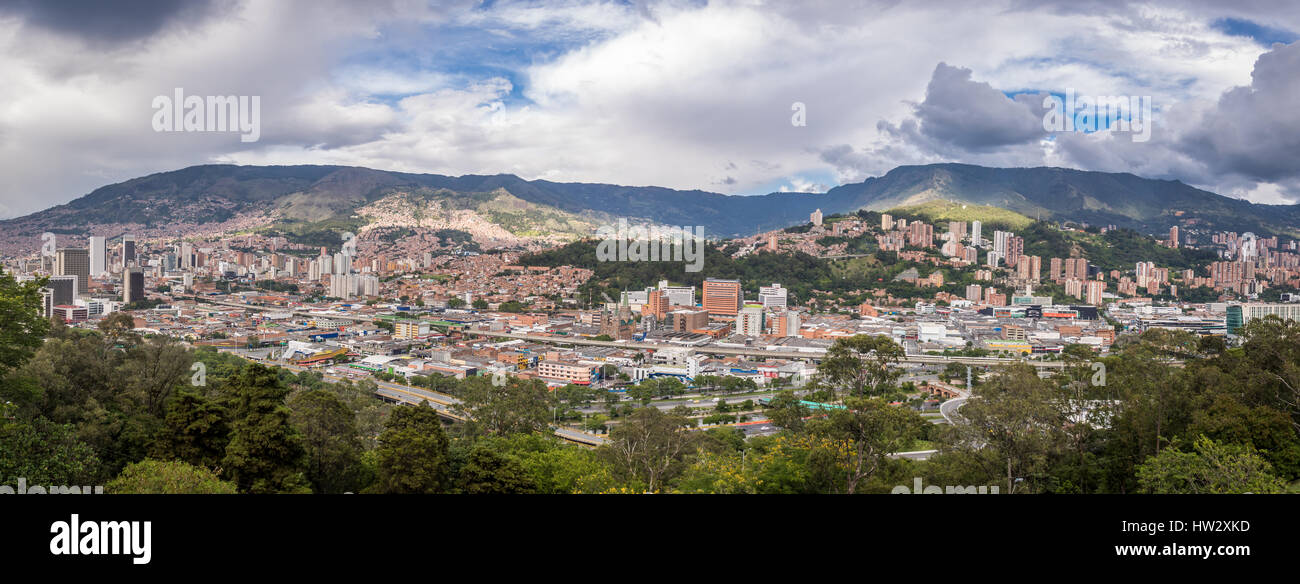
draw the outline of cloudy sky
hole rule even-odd
[[[881,174],[898,165],[951,161],[997,166],[1062,166],[1176,179],[1224,194],[1272,204],[1300,199],[1300,2],[1259,0],[1170,2],[1124,6],[1102,1],[870,2],[657,1],[437,2],[154,0],[131,2],[0,0],[0,217],[18,216],[76,198],[103,184],[197,164],[340,164],[439,174],[514,173],[524,178],[697,188],[738,195],[784,190],[815,191]],[[154,132],[154,98],[180,88],[188,95],[260,96],[261,139],[248,144],[232,133]],[[1150,96],[1154,113],[1151,136],[1145,143],[1119,132],[1048,132],[1043,129],[1043,95]],[[805,104],[806,125],[791,124],[795,102]]]

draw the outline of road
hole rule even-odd
[[[950,424],[957,423],[955,422],[961,419],[957,411],[970,397],[960,397],[948,400],[940,404],[940,412],[945,420]]]
[[[371,377],[366,377],[377,384],[376,395],[386,400],[411,405],[417,405],[426,402],[445,417],[463,421],[464,417],[456,412],[456,406],[460,404],[460,400],[452,396],[417,387],[384,381]],[[604,437],[572,429],[552,426],[555,435],[565,440],[590,446],[598,446],[608,441]],[[337,382],[346,380],[357,381],[296,365],[251,359],[269,365],[282,367],[294,371],[316,371],[322,374],[323,378]]]

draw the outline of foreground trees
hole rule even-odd
[[[887,456],[904,450],[922,435],[926,423],[912,410],[890,404],[884,400],[853,397],[845,400],[845,408],[829,412],[824,419],[816,420],[809,425],[809,432],[828,441],[830,452],[841,472],[844,492],[853,495],[863,483],[872,477],[885,465]]]
[[[306,463],[306,455],[301,436],[289,423],[290,411],[283,403],[288,392],[273,370],[258,364],[249,364],[232,382],[233,420],[230,437],[222,463],[226,473],[242,492],[255,493],[296,493],[311,492],[303,471]]]
[[[683,461],[696,437],[693,433],[681,431],[687,424],[687,419],[678,415],[668,414],[652,407],[638,409],[610,432],[611,443],[607,450],[608,456],[622,477],[637,481],[644,485],[646,492],[657,492],[682,469]]]
[[[572,386],[553,393],[535,381],[418,377],[410,382],[462,397],[468,423],[450,423],[429,407],[392,406],[375,399],[373,381],[331,383],[318,374],[268,368],[208,349],[190,350],[172,340],[135,334],[129,315],[114,315],[94,330],[45,325],[30,289],[0,273],[0,484],[111,484],[113,492],[164,492],[603,493],[646,492],[809,493],[886,493],[921,476],[927,484],[998,486],[1003,493],[1270,492],[1293,490],[1300,477],[1300,324],[1271,318],[1252,320],[1239,347],[1170,330],[1123,336],[1103,360],[1081,346],[1069,347],[1066,370],[1046,380],[1026,365],[999,369],[976,386],[975,395],[958,411],[963,423],[950,427],[927,423],[898,398],[898,346],[882,337],[855,337],[837,342],[810,394],[778,393],[765,411],[780,433],[747,439],[735,427],[697,428],[688,417],[699,412],[622,406],[608,393]],[[610,417],[589,416],[590,427],[611,426],[608,444],[594,450],[557,441],[549,429],[557,401],[568,404],[565,417],[576,422],[585,415],[576,405],[610,403]],[[642,397],[677,394],[683,389],[672,380],[638,385]],[[698,378],[697,382],[723,392],[749,388],[734,377]],[[890,458],[892,453],[925,448],[941,451],[926,461]],[[205,363],[206,383],[191,383],[190,367],[197,359]],[[1100,360],[1107,374],[1095,376]]]
[[[852,396],[884,396],[896,389],[896,383],[903,371],[892,366],[905,356],[904,349],[888,337],[876,335],[858,335],[851,337],[838,339],[828,350],[817,370],[824,385],[832,391],[833,398],[842,392]]]
[[[1194,494],[1221,493],[1281,493],[1285,488],[1285,482],[1273,475],[1271,465],[1250,447],[1237,445],[1227,445],[1202,437],[1197,439],[1189,451],[1169,447],[1139,466],[1137,476],[1142,492],[1151,493]]]
[[[234,484],[220,480],[213,471],[178,461],[165,462],[147,459],[146,460],[128,465],[119,476],[105,485],[105,493],[144,494],[233,494],[237,492]]]
[[[377,467],[377,478],[371,488],[372,492],[393,494],[410,493],[432,494],[446,491],[450,486],[448,440],[442,429],[442,424],[436,411],[426,403],[419,406],[396,408],[379,438],[379,445],[375,452]]]

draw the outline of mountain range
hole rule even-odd
[[[947,163],[897,167],[883,176],[836,187],[825,193],[776,193],[746,197],[658,187],[528,180],[509,174],[452,176],[406,173],[340,166],[260,166],[204,165],[150,175],[106,186],[75,200],[23,217],[0,221],[0,245],[22,240],[36,246],[40,232],[115,236],[121,233],[193,234],[274,229],[289,233],[396,226],[463,230],[492,241],[535,238],[571,239],[592,233],[596,225],[623,216],[669,225],[704,226],[707,235],[719,237],[745,236],[807,222],[810,213],[819,208],[825,214],[903,208],[940,202],[998,207],[1032,218],[1124,227],[1163,236],[1173,226],[1300,236],[1300,205],[1262,205],[1201,190],[1177,181],[1148,179],[1133,175],[1054,168],[995,168]]]

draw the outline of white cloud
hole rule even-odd
[[[104,48],[0,14],[0,136],[0,205],[21,214],[74,198],[108,182],[215,160],[252,164],[339,163],[415,172],[518,174],[526,178],[699,188],[744,193],[775,183],[810,189],[806,175],[858,180],[902,164],[955,161],[994,165],[1061,164],[1183,178],[1197,185],[1221,184],[1252,197],[1282,197],[1288,182],[1273,191],[1248,176],[1216,183],[1197,154],[1165,138],[1141,147],[1101,133],[1043,141],[1027,124],[983,146],[962,117],[960,89],[943,107],[923,101],[939,62],[967,70],[982,105],[1024,121],[1016,103],[997,92],[1075,89],[1098,95],[1152,95],[1169,125],[1174,111],[1197,121],[1217,110],[1220,93],[1250,83],[1253,63],[1268,48],[1213,30],[1208,23],[1222,16],[1251,17],[1251,5],[1219,10],[1204,4],[1105,10],[1069,5],[1034,7],[1011,2],[931,4],[864,3],[847,10],[841,3],[689,2],[500,2],[489,5],[395,1],[376,7],[346,3],[252,1],[140,40]],[[229,135],[157,134],[149,130],[150,98],[178,86],[193,94],[262,95],[263,140],[250,146]],[[792,102],[807,104],[807,126],[790,125]],[[1295,26],[1295,11],[1282,7],[1273,26]],[[484,62],[446,62],[447,54]],[[1254,14],[1261,19],[1275,9],[1261,5]]]

